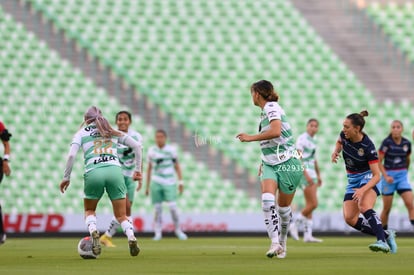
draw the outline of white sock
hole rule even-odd
[[[122,229],[126,236],[127,236],[128,240],[134,240],[136,239],[134,234],[133,227],[130,221],[128,220],[124,220],[121,224]]]
[[[296,225],[302,225],[305,221],[308,218],[304,217],[302,213],[298,213],[296,216],[295,221]]]
[[[268,234],[269,238],[271,239],[272,243],[279,243],[279,219],[278,214],[275,208],[275,197],[273,194],[269,193],[263,193],[262,196],[262,207],[264,214],[264,220]]]
[[[313,223],[312,219],[306,219],[304,223],[304,238],[311,238],[312,236],[312,229]]]
[[[170,202],[168,203],[171,215],[175,228],[176,231],[181,231],[179,222],[178,211],[176,202]]]
[[[108,229],[105,233],[108,237],[111,237],[115,235],[117,230],[118,229],[120,225],[116,218],[114,216],[111,221],[110,225]]]
[[[155,209],[154,226],[154,230],[156,235],[161,235],[162,231],[162,204],[160,203],[158,203],[154,205]]]
[[[280,216],[281,224],[280,237],[283,242],[286,242],[287,238],[288,231],[288,227],[290,223],[292,216],[292,212],[290,206],[286,206],[288,207],[279,207],[278,211]]]
[[[92,232],[97,231],[97,225],[96,227],[97,220],[95,215],[88,215],[85,219],[85,223],[88,229],[90,234],[92,234]]]

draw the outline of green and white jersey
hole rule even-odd
[[[94,122],[81,129],[76,133],[72,141],[72,145],[74,143],[79,144],[82,149],[84,153],[85,167],[85,173],[90,171],[96,168],[113,165],[120,166],[118,158],[117,151],[118,137],[115,136],[109,139],[102,138],[99,133]]]
[[[296,144],[296,148],[302,152],[302,161],[304,165],[306,170],[311,178],[316,178],[317,176],[315,169],[315,165],[316,149],[317,146],[316,139],[311,136],[306,132],[305,132],[298,137]]]
[[[151,178],[151,182],[152,182],[164,185],[172,185],[176,183],[176,175],[174,166],[177,161],[177,153],[175,148],[167,144],[162,148],[157,147],[159,146],[153,146],[149,148],[147,156],[148,162],[152,163]]]
[[[135,170],[135,155],[133,149],[127,146],[120,143],[118,143],[117,148],[117,152],[121,166],[123,171],[123,175],[128,177],[132,177]],[[126,134],[136,140],[142,147],[143,141],[142,135],[137,132],[130,129],[129,129],[127,133]]]
[[[267,131],[270,127],[270,122],[273,120],[281,120],[282,124],[281,127],[281,136],[273,139],[260,141],[260,145],[262,154],[262,158],[263,162],[269,165],[274,165],[282,163],[288,160],[293,157],[297,157],[297,153],[295,149],[294,140],[292,133],[291,127],[287,120],[287,117],[284,111],[281,107],[277,102],[267,102],[264,107],[261,114],[261,120],[259,130],[260,133]]]

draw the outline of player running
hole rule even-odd
[[[140,179],[138,182],[138,187],[135,183],[133,176],[135,168],[135,155],[132,148],[129,147],[122,144],[118,143],[117,152],[122,169],[124,178],[124,182],[126,186],[127,190],[126,205],[126,215],[129,221],[132,223],[131,216],[131,209],[134,199],[135,194],[135,190],[139,191],[142,185],[142,181]],[[143,141],[142,136],[137,132],[129,128],[132,121],[131,113],[127,111],[119,111],[116,116],[116,122],[119,131],[126,134],[131,137],[138,142],[142,147]],[[112,237],[116,232],[120,225],[115,217],[113,217],[108,229],[100,238],[100,242],[104,245],[108,247],[116,247],[112,242]]]
[[[127,219],[126,212],[126,188],[119,161],[116,152],[118,142],[132,148],[136,157],[135,169],[133,177],[137,180],[141,178],[141,145],[129,136],[113,129],[97,107],[93,106],[86,111],[81,128],[75,135],[72,142],[68,157],[63,179],[60,185],[60,190],[63,194],[67,189],[70,183],[70,177],[77,152],[82,148],[84,155],[85,163],[84,186],[84,195],[85,222],[93,240],[93,245],[92,250],[95,256],[101,254],[101,248],[99,240],[99,233],[97,229],[96,208],[99,201],[105,191],[106,191],[112,203],[115,217],[120,224],[125,234],[128,238],[129,247],[131,256],[137,256],[140,250],[136,240],[131,222]]]
[[[285,258],[287,251],[287,234],[288,228],[291,218],[291,203],[294,197],[295,191],[300,181],[303,171],[303,166],[299,159],[300,155],[295,148],[295,144],[290,124],[288,123],[286,113],[278,103],[278,96],[274,90],[272,83],[266,80],[261,80],[252,84],[250,91],[252,98],[254,104],[262,109],[261,120],[259,127],[259,134],[251,135],[244,133],[237,134],[237,138],[242,142],[260,141],[260,145],[262,154],[262,163],[259,170],[259,174],[261,178],[262,202],[262,207],[264,214],[264,220],[271,243],[270,249],[265,254],[270,258],[276,256],[279,258]],[[278,206],[275,205],[275,197],[278,190]]]
[[[0,138],[2,141],[4,148],[4,154],[2,159],[0,156],[0,183],[2,182],[3,176],[4,175],[8,176],[11,174],[11,170],[9,164],[11,150],[9,141],[12,135],[10,134],[4,124],[0,121]],[[3,219],[2,208],[0,204],[0,245],[2,245],[6,240],[6,236],[3,223]]]
[[[332,162],[336,163],[340,155],[341,150],[347,172],[348,184],[346,188],[343,205],[343,212],[346,223],[362,233],[373,235],[377,237],[377,241],[369,245],[369,249],[373,251],[381,251],[387,253],[390,251],[395,254],[397,248],[394,232],[385,232],[382,227],[381,220],[373,209],[378,195],[380,194],[377,185],[380,180],[380,171],[378,165],[378,158],[375,146],[369,137],[362,131],[365,124],[364,116],[368,116],[367,110],[360,113],[354,113],[347,116],[343,123],[343,128],[337,141],[331,157]],[[361,218],[360,214],[364,215]]]
[[[154,226],[155,234],[153,240],[158,241],[162,239],[162,203],[165,202],[168,204],[173,222],[175,227],[175,235],[181,240],[186,240],[188,237],[180,228],[178,211],[176,202],[177,196],[177,188],[176,175],[178,178],[178,190],[180,195],[182,194],[184,189],[181,169],[178,160],[177,153],[174,147],[166,144],[167,138],[167,133],[163,130],[160,129],[156,131],[155,138],[156,145],[149,148],[147,156],[148,162],[146,185],[145,193],[147,197],[151,193],[151,198],[155,209]]]
[[[302,152],[302,161],[304,168],[301,184],[304,188],[303,190],[305,199],[305,206],[294,221],[291,222],[289,228],[290,233],[293,239],[299,240],[298,227],[303,225],[304,229],[304,242],[322,242],[322,240],[313,237],[312,230],[312,212],[316,209],[318,204],[317,193],[317,189],[322,183],[318,164],[315,158],[316,148],[316,144],[315,135],[318,131],[319,123],[317,119],[312,118],[308,120],[307,125],[306,132],[299,136],[296,143],[296,148]]]
[[[388,220],[392,205],[393,197],[395,191],[400,195],[403,200],[408,212],[411,224],[414,226],[414,216],[413,195],[411,186],[408,179],[408,175],[407,171],[410,165],[411,143],[410,141],[402,136],[403,128],[402,122],[398,120],[394,120],[391,124],[391,133],[383,141],[379,150],[379,167],[383,176],[381,180],[381,192],[383,196],[383,209],[381,213],[381,219],[383,223],[383,228],[387,230],[388,224]]]

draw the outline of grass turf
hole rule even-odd
[[[78,256],[76,247],[79,239],[69,238],[36,238],[8,239],[6,243],[0,247],[0,274],[99,274],[119,274],[123,273],[132,274],[265,274],[269,273],[282,274],[349,274],[353,273],[372,274],[414,274],[414,238],[398,238],[399,250],[397,255],[370,252],[367,247],[375,238],[349,237],[326,237],[322,244],[306,244],[300,241],[288,240],[288,256],[284,259],[269,259],[264,255],[268,248],[268,240],[264,237],[260,238],[246,237],[191,238],[185,242],[172,238],[166,238],[159,242],[155,242],[147,238],[140,239],[141,254],[137,257],[130,257],[126,239],[120,238],[113,238],[117,248],[104,248],[99,259],[95,260],[83,260]]]

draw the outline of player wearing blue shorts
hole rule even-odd
[[[379,167],[383,176],[381,180],[381,191],[383,198],[383,209],[381,213],[381,219],[385,230],[388,226],[388,220],[392,205],[394,192],[397,192],[403,200],[408,211],[410,222],[414,227],[414,216],[413,195],[411,186],[408,179],[408,175],[407,171],[410,165],[411,143],[410,141],[402,136],[403,128],[402,122],[398,120],[394,120],[391,124],[391,132],[388,137],[384,139],[379,150]]]
[[[262,200],[262,207],[264,214],[264,220],[269,237],[271,241],[270,248],[265,255],[270,258],[277,256],[277,258],[285,258],[287,251],[287,242],[288,226],[291,220],[292,213],[290,205],[294,197],[296,189],[300,182],[303,172],[303,166],[300,160],[300,155],[296,149],[292,131],[285,112],[278,102],[279,97],[275,91],[272,83],[266,80],[261,80],[252,84],[250,90],[253,104],[259,107],[262,111],[258,134],[250,135],[243,133],[238,134],[237,138],[242,142],[260,141],[262,163],[259,170],[259,174],[261,178]],[[275,202],[276,193],[278,193],[277,206]]]
[[[117,152],[118,156],[121,166],[124,178],[124,182],[126,186],[127,190],[126,205],[126,213],[127,217],[132,223],[131,216],[131,210],[135,195],[135,191],[139,191],[142,185],[142,181],[140,179],[138,182],[138,187],[135,182],[133,176],[135,168],[135,155],[132,148],[119,143],[117,147]],[[131,137],[135,140],[142,146],[143,142],[142,136],[137,132],[129,128],[132,121],[132,116],[130,112],[126,111],[121,111],[116,114],[115,121],[118,127],[118,130],[126,134]],[[100,242],[104,245],[108,247],[115,247],[112,241],[112,238],[115,234],[120,225],[115,217],[113,217],[108,229],[100,238]]]
[[[346,188],[343,205],[343,213],[346,223],[361,232],[377,236],[377,242],[369,245],[369,249],[373,251],[381,251],[385,253],[391,252],[395,253],[397,248],[394,237],[395,232],[385,232],[382,227],[381,220],[373,209],[378,195],[380,194],[377,186],[380,180],[380,171],[378,165],[378,158],[375,146],[369,137],[362,131],[365,124],[364,116],[368,116],[367,110],[360,113],[354,113],[347,116],[343,123],[343,127],[331,158],[333,163],[337,163],[341,150],[347,172],[348,184]]]
[[[127,219],[126,212],[126,188],[117,153],[117,145],[120,143],[132,148],[136,156],[136,166],[133,178],[137,179],[141,179],[141,145],[132,138],[124,134],[113,129],[97,107],[93,106],[86,111],[81,128],[75,135],[72,142],[67,161],[63,179],[60,185],[60,190],[63,194],[70,185],[70,177],[77,152],[82,148],[84,155],[85,170],[84,179],[84,199],[85,221],[93,242],[92,247],[92,251],[94,255],[98,255],[102,252],[99,240],[99,233],[97,229],[96,207],[105,190],[112,202],[114,214],[127,237],[131,256],[138,256],[139,250],[131,222]]]

